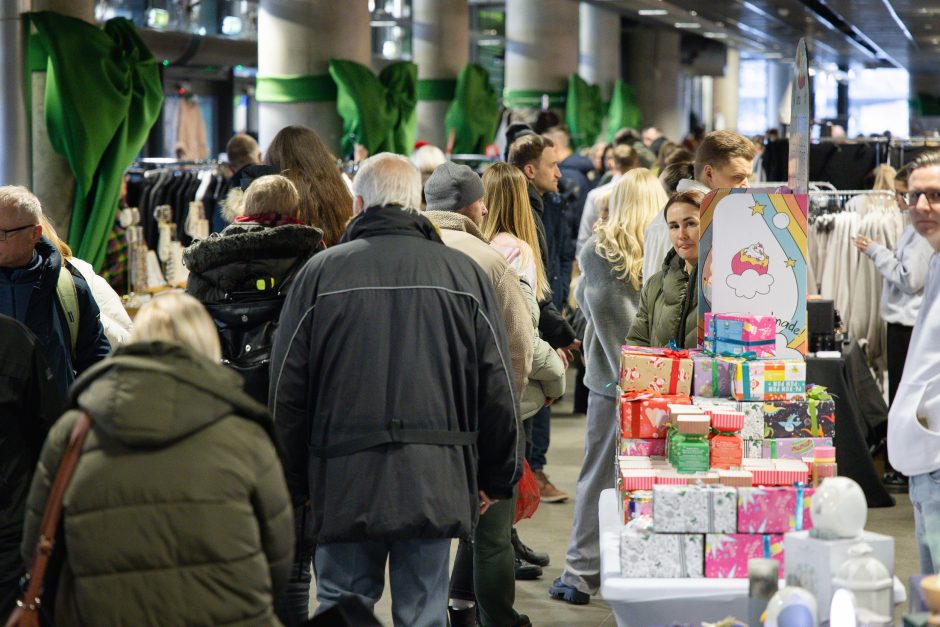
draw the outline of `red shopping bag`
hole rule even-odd
[[[513,525],[524,519],[531,518],[537,510],[540,500],[540,492],[536,478],[527,461],[523,459],[524,463],[523,473],[518,485],[518,494]]]

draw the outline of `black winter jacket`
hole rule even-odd
[[[297,276],[285,303],[272,355],[270,401],[288,484],[295,502],[311,498],[312,532],[317,543],[375,540],[386,541],[470,536],[478,514],[478,489],[497,499],[508,499],[521,473],[520,425],[505,332],[496,296],[488,277],[469,257],[443,244],[430,220],[395,206],[370,208],[351,222],[340,244],[314,256]]]
[[[540,312],[539,331],[543,339],[556,349],[569,346],[576,337],[575,332],[554,305],[550,296],[539,302]],[[547,273],[550,266],[551,257],[543,217],[544,208],[542,199],[531,182],[528,186],[528,194],[535,221],[540,252]],[[559,264],[557,259],[554,266],[557,270]],[[553,280],[553,276],[549,276],[549,281]]]
[[[38,338],[23,325],[9,317],[0,315],[0,612],[13,609],[4,606],[14,599],[18,587],[15,583],[25,568],[19,550],[23,526],[24,508],[32,474],[47,432],[61,412],[62,406],[52,373],[47,365]]]

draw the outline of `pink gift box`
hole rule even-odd
[[[779,562],[779,578],[784,579],[784,567],[783,534],[706,534],[705,578],[748,578],[748,560],[755,558],[770,558]]]
[[[812,529],[812,520],[810,512],[810,501],[814,492],[813,488],[781,487],[752,487],[738,489],[738,531],[742,533],[784,533]],[[802,499],[802,507],[797,503],[800,495]],[[798,526],[798,516],[801,522]]]
[[[623,438],[619,440],[618,455],[623,456],[644,456],[653,457],[657,456],[661,457],[665,455],[665,439],[629,439]]]

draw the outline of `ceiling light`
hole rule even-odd
[[[702,34],[704,37],[712,39],[726,39],[728,34],[720,32],[706,32]]]
[[[674,25],[675,28],[694,29],[702,28],[700,24],[696,22],[676,22]]]
[[[662,9],[642,9],[638,11],[639,15],[644,16],[656,16],[667,15],[669,11]]]

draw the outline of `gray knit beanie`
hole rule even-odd
[[[424,188],[426,203],[428,211],[458,211],[484,197],[484,188],[480,177],[468,166],[447,161],[436,168],[427,180]]]

